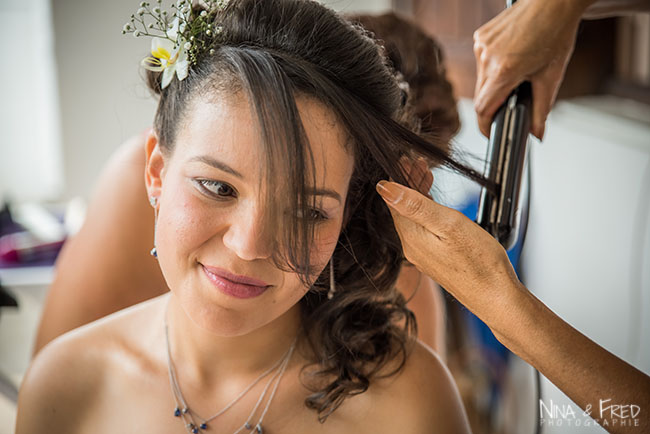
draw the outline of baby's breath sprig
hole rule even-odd
[[[161,9],[161,0],[156,0],[153,8],[149,2],[141,2],[139,8],[136,13],[131,15],[130,21],[125,24],[122,30],[123,34],[132,33],[135,37],[146,36],[152,37],[151,57],[144,58],[140,65],[149,70],[163,72],[161,87],[165,88],[171,81],[175,73],[179,80],[183,80],[188,74],[189,67],[195,65],[204,54],[212,54],[220,41],[223,30],[222,26],[214,23],[216,15],[228,6],[228,0],[204,0],[200,2],[203,9],[193,9],[191,1],[187,0],[178,0],[171,6],[173,13]]]
[[[156,0],[157,5],[152,8],[150,2],[141,2],[140,7],[136,13],[131,15],[130,22],[125,24],[122,31],[122,34],[132,33],[136,37],[142,36],[163,37],[171,40],[176,43],[167,34],[167,29],[170,27],[168,13],[160,9],[161,0]]]
[[[187,36],[190,42],[190,46],[188,50],[188,54],[191,64],[196,64],[202,55],[214,53],[214,50],[220,41],[220,37],[223,31],[223,27],[218,24],[214,24],[215,9],[210,11],[206,10],[201,11],[197,16],[193,18],[192,25],[188,29]]]

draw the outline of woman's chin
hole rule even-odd
[[[253,331],[260,326],[254,313],[222,306],[218,301],[212,300],[206,300],[193,294],[192,296],[181,300],[181,305],[187,317],[191,319],[196,326],[215,335],[223,337],[235,337],[245,335]]]

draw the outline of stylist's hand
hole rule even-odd
[[[533,100],[531,132],[541,140],[544,134],[545,122],[557,95],[565,70],[574,48],[577,29],[582,13],[593,0],[519,0],[510,8],[506,9],[474,33],[474,50],[477,68],[477,79],[474,96],[480,131],[485,135],[489,136],[490,125],[496,111],[513,89],[522,82],[528,80],[532,85]]]
[[[501,245],[483,229],[459,212],[439,204],[430,198],[415,190],[393,182],[381,181],[377,184],[377,190],[388,205],[401,241],[406,259],[432,278],[449,292],[460,302],[477,315],[485,320],[496,313],[495,306],[504,305],[498,302],[508,295],[507,290],[516,287],[519,283],[505,251]]]
[[[491,328],[497,339],[514,353],[533,366],[561,390],[584,411],[584,415],[595,414],[593,410],[605,402],[622,403],[638,406],[637,416],[630,416],[629,412],[624,416],[614,411],[601,411],[595,420],[612,433],[631,433],[650,432],[650,418],[647,411],[650,406],[650,377],[593,342],[551,311],[519,282],[502,247],[486,232],[459,212],[440,205],[420,192],[427,192],[433,179],[430,174],[413,174],[413,170],[425,172],[417,161],[410,170],[409,184],[417,190],[392,182],[380,181],[376,188],[389,207],[407,259],[421,271],[434,279]]]

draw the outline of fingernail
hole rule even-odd
[[[403,196],[403,192],[393,185],[383,180],[376,184],[376,189],[379,194],[387,201],[393,204],[397,204],[401,200]]]

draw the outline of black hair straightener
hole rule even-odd
[[[511,93],[502,106],[498,109],[492,122],[484,172],[484,176],[495,183],[496,189],[495,194],[482,187],[477,216],[477,223],[492,235],[508,250],[517,244],[525,235],[529,203],[528,139],[531,123],[532,91],[530,82],[523,82]],[[507,8],[515,2],[508,0]]]

